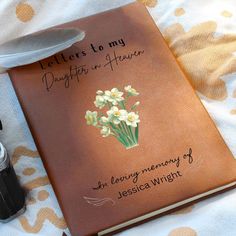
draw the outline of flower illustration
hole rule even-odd
[[[97,112],[96,111],[92,112],[91,111],[87,111],[85,117],[86,120],[88,125],[91,125],[96,126],[97,124]]]
[[[127,115],[127,111],[122,109],[120,110],[119,111],[118,107],[114,106],[108,111],[107,110],[108,119],[115,124],[119,124],[122,120],[125,120]]]
[[[105,126],[103,126],[101,130],[102,137],[108,137],[111,133],[111,129],[109,127]]]
[[[106,98],[105,100],[104,96],[98,95],[97,94],[96,99],[94,102],[95,106],[100,109],[102,109],[106,104]]]
[[[136,110],[140,103],[138,100],[133,105],[128,108],[127,104],[127,100],[134,96],[138,96],[140,94],[134,89],[129,85],[124,87],[124,93],[116,88],[113,88],[104,92],[101,90],[97,90],[94,104],[99,110],[99,112],[95,111],[87,111],[85,117],[88,125],[94,126],[100,130],[102,137],[106,137],[110,136],[116,138],[120,143],[126,147],[126,149],[132,148],[138,145],[138,139],[140,118]],[[107,109],[104,111],[105,107]]]
[[[103,95],[103,91],[99,90],[95,93],[98,95]]]
[[[112,103],[113,105],[117,105],[119,101],[120,102],[124,100],[124,98],[122,97],[124,93],[119,91],[117,88],[113,88],[111,91],[107,90],[106,89],[104,98],[108,101]]]
[[[125,120],[127,125],[129,126],[136,127],[137,127],[137,123],[141,122],[140,121],[139,119],[139,115],[134,112],[130,112],[130,114],[129,112]]]
[[[129,85],[124,88],[127,93],[128,91],[128,95],[133,96],[138,96],[139,94],[136,90]]]
[[[138,100],[131,108],[131,110],[135,110],[140,104],[140,102]]]
[[[103,116],[100,118],[100,123],[105,125],[106,124],[110,121],[109,120],[107,117]]]

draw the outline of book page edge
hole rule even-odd
[[[149,213],[144,215],[125,222],[109,228],[99,232],[98,233],[97,235],[100,236],[116,231],[131,225],[147,219],[158,215],[168,211],[186,204],[199,199],[215,193],[234,186],[235,184],[236,186],[236,181],[231,183],[217,188],[203,193],[195,196],[176,203],[160,209]]]

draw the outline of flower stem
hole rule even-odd
[[[137,127],[135,129],[135,137],[138,143],[139,128],[139,124],[137,124]]]
[[[122,132],[122,130],[121,130],[115,126],[112,122],[109,123],[112,128],[112,129],[117,135],[118,140],[119,138],[125,141],[126,145],[124,146],[128,146],[127,145],[129,146],[131,143],[129,139],[129,137],[127,137],[126,133]]]
[[[132,126],[127,126],[129,130],[131,136],[134,142],[137,143],[137,141],[133,133],[133,131],[131,127]]]
[[[126,110],[125,105],[123,101],[122,101],[118,104],[122,107],[121,108]]]
[[[132,137],[130,137],[130,136],[126,129],[124,124],[121,122],[119,126],[121,129],[125,134],[127,138],[127,140],[128,138],[130,142],[133,143]]]

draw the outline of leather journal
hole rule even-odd
[[[137,2],[125,6],[62,25],[58,28],[77,27],[85,31],[86,36],[84,40],[53,56],[38,62],[10,70],[10,77],[55,192],[71,232],[73,236],[92,235],[102,235],[111,233],[198,199],[233,186],[236,180],[236,161],[175,59],[145,7]]]

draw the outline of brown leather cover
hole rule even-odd
[[[10,70],[11,79],[47,171],[72,234],[77,235],[90,235],[148,213],[230,183],[236,180],[236,162],[206,111],[192,89],[145,7],[137,2],[123,7],[66,24],[59,27],[77,27],[86,31],[86,39],[57,55],[36,63]],[[97,90],[105,91],[117,88],[123,91],[126,85],[130,85],[138,91],[139,95],[128,98],[127,107],[140,100],[140,104],[136,109],[139,113],[139,146],[128,149],[113,136],[101,137],[100,128],[86,124],[85,115],[88,110],[100,110],[93,105]],[[100,65],[96,70],[94,65]],[[118,42],[109,45],[113,41]],[[109,57],[112,61],[109,65]]]

